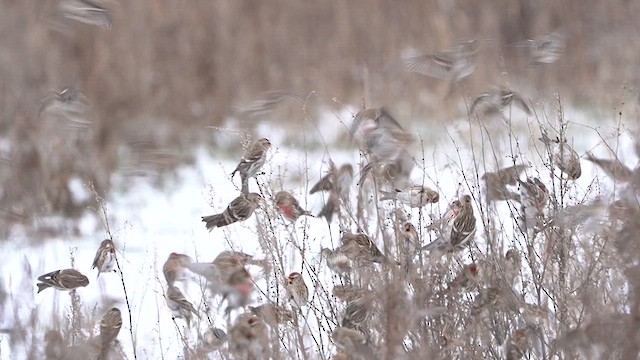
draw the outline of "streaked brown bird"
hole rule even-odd
[[[324,217],[328,223],[332,223],[334,213],[338,212],[340,208],[340,202],[338,194],[334,191],[330,191],[322,210],[318,213],[318,217]]]
[[[269,140],[265,138],[260,138],[250,147],[240,161],[236,168],[231,174],[232,179],[236,173],[240,173],[242,184],[242,193],[248,196],[248,179],[256,176],[266,161],[268,151],[271,147],[271,144]]]
[[[122,321],[121,312],[117,307],[113,307],[104,315],[100,323],[100,340],[101,346],[98,360],[107,360],[113,343],[116,339],[122,326]]]
[[[313,216],[309,211],[305,210],[300,206],[298,201],[291,193],[284,191],[280,191],[275,194],[275,201],[276,207],[283,217],[289,221],[294,222],[302,215]]]
[[[630,168],[623,164],[617,159],[604,159],[595,157],[591,152],[587,152],[585,159],[595,164],[601,168],[605,173],[615,181],[622,182],[628,182],[632,179],[633,172]]]
[[[75,269],[64,269],[62,270],[58,270],[39,276],[37,280],[41,282],[37,284],[38,292],[39,293],[47,288],[52,287],[58,290],[65,291],[74,290],[80,287],[85,287],[90,283],[87,277]]]
[[[321,251],[322,256],[324,257],[328,268],[332,271],[339,275],[349,274],[352,270],[351,262],[349,258],[343,253],[339,251],[334,251],[324,247]]]
[[[487,203],[490,203],[494,201],[511,200],[521,201],[517,193],[510,191],[507,187],[508,185],[515,186],[520,175],[523,171],[529,167],[529,165],[519,164],[499,169],[494,172],[486,172],[481,178],[485,184],[485,198]]]
[[[264,321],[260,317],[247,313],[240,314],[229,330],[228,339],[228,347],[229,353],[237,359],[270,359],[271,353],[271,349],[268,328]]]
[[[319,180],[311,189],[309,193],[313,194],[319,191],[335,191],[342,199],[347,199],[349,194],[351,185],[353,181],[354,172],[352,165],[347,163],[342,165],[337,170],[334,163],[330,161],[330,167],[328,173]]]
[[[373,314],[374,307],[375,293],[364,291],[355,297],[350,297],[345,308],[341,324],[343,327],[360,330],[363,330],[366,324],[371,318]]]
[[[518,179],[521,193],[520,198],[522,216],[521,219],[525,230],[534,229],[539,229],[543,225],[544,215],[544,209],[548,202],[549,196],[549,192],[546,186],[537,177],[532,179],[528,178],[524,181]]]
[[[556,167],[568,176],[568,179],[575,180],[581,176],[581,169],[580,158],[574,149],[567,143],[566,139],[561,139],[557,137],[554,139],[549,138],[546,132],[542,132],[542,137],[538,139],[543,142],[548,148],[552,157],[552,161]]]
[[[95,255],[92,265],[92,269],[98,269],[97,277],[99,277],[100,273],[105,273],[114,271],[115,263],[116,250],[113,241],[109,239],[104,239],[101,243]]]
[[[504,275],[509,286],[513,286],[515,279],[519,274],[521,269],[521,256],[519,251],[515,248],[511,248],[505,253],[504,260],[503,265],[504,263]]]
[[[477,110],[481,114],[487,116],[502,114],[502,110],[512,105],[518,106],[529,115],[532,113],[530,108],[520,94],[504,86],[497,87],[494,87],[483,93],[474,100],[470,109],[470,114]]]
[[[272,303],[266,303],[268,304],[263,304],[256,307],[249,306],[249,310],[255,315],[263,319],[268,325],[272,326],[276,326],[282,324],[288,323],[293,321],[294,317],[294,313],[288,309],[283,306]]]
[[[394,192],[389,192],[381,190],[378,191],[383,195],[380,199],[381,201],[390,200],[395,200],[402,204],[408,205],[413,208],[418,208],[428,204],[437,203],[439,200],[439,195],[436,191],[424,186],[414,185],[401,190],[397,188]]]
[[[434,220],[427,228],[428,230],[432,230],[437,232],[440,236],[448,238],[450,234],[451,228],[455,219],[458,215],[461,207],[460,201],[456,199],[457,200],[452,201],[444,215],[438,219]]]
[[[453,220],[449,235],[445,234],[436,240],[422,247],[421,250],[430,251],[434,251],[439,254],[449,252],[455,252],[463,249],[470,240],[474,237],[476,229],[476,219],[473,212],[472,199],[470,195],[465,195],[459,200],[460,206],[457,214]]]
[[[199,350],[205,353],[209,353],[220,349],[227,342],[228,336],[224,330],[216,327],[209,327],[199,338],[202,344]]]
[[[358,233],[354,234],[346,233],[341,237],[341,247],[336,251],[340,251],[352,260],[362,260],[386,264],[400,264],[394,261],[390,261],[377,247],[370,237],[363,233]]]
[[[193,304],[188,301],[185,297],[181,290],[175,286],[171,285],[167,287],[166,296],[166,303],[171,312],[174,319],[178,318],[186,320],[187,327],[189,327],[191,323],[192,315],[200,316]]]
[[[406,242],[414,246],[419,246],[420,242],[418,233],[414,225],[411,222],[407,221],[402,224],[398,226],[398,235]]]
[[[531,335],[533,336],[532,330],[527,327],[516,329],[507,340],[505,346],[506,360],[518,360],[522,359],[525,355],[532,347]]]
[[[295,307],[299,309],[308,302],[309,292],[308,288],[301,274],[297,272],[293,272],[287,277],[287,282],[286,289],[290,295],[290,299]]]
[[[167,259],[163,265],[163,274],[168,285],[168,286],[172,286],[176,281],[183,281],[188,278],[188,274],[186,270],[187,265],[191,262],[191,258],[187,255],[176,253],[174,252],[169,255]]]
[[[451,289],[459,289],[463,291],[468,292],[474,290],[478,285],[480,281],[481,271],[481,267],[478,263],[474,262],[464,266],[460,272],[456,276],[448,286]]]
[[[337,348],[343,352],[338,353],[331,358],[333,359],[361,359],[374,360],[378,359],[370,345],[368,343],[367,338],[362,332],[346,327],[338,327],[332,332],[331,337]]]
[[[259,204],[263,200],[262,196],[256,193],[249,193],[248,195],[242,194],[233,200],[222,213],[213,215],[205,216],[202,217],[202,221],[206,223],[206,228],[211,231],[213,228],[218,227],[226,226],[233,223],[246,220],[252,215]]]

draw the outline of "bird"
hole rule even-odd
[[[367,340],[367,337],[362,332],[346,327],[338,327],[332,332],[331,337],[337,348],[341,350],[338,354],[344,354],[346,357],[338,357],[334,355],[331,359],[361,359],[374,360],[378,359]]]
[[[213,215],[205,216],[202,217],[202,221],[206,223],[207,230],[211,231],[213,228],[225,226],[240,221],[244,221],[250,217],[263,199],[262,196],[256,193],[250,193],[246,195],[242,193],[232,201],[222,213]]]
[[[541,36],[537,38],[520,41],[514,44],[515,47],[528,48],[529,65],[533,67],[543,66],[542,65],[555,63],[563,54],[566,46],[566,36],[563,30],[557,30],[555,32]]]
[[[548,147],[553,162],[558,169],[567,175],[569,180],[577,180],[581,175],[581,166],[579,157],[575,150],[568,144],[564,138],[557,137],[554,139],[549,138],[546,132],[543,131],[542,137],[538,139]]]
[[[372,292],[359,292],[359,295],[354,297],[350,297],[345,308],[341,324],[342,327],[353,329],[362,330],[367,321],[371,318],[374,305],[375,296]]]
[[[167,286],[166,297],[166,303],[172,314],[173,318],[180,318],[185,320],[188,328],[190,325],[193,314],[199,317],[199,315],[193,304],[188,301],[180,289],[173,285]]]
[[[477,97],[472,104],[469,112],[472,113],[476,110],[483,115],[487,116],[500,114],[503,109],[511,105],[515,105],[521,108],[526,114],[531,115],[532,111],[520,94],[504,86],[497,87],[494,87],[486,91]]]
[[[297,272],[293,272],[287,277],[287,282],[286,289],[290,295],[290,299],[297,308],[299,309],[308,302],[309,291],[307,286],[304,281],[301,274]]]
[[[458,215],[461,207],[460,201],[456,199],[457,200],[452,201],[444,215],[438,219],[434,220],[426,229],[435,231],[442,237],[446,236],[447,237],[449,236],[453,222]]]
[[[548,202],[549,192],[546,186],[536,177],[532,179],[527,177],[526,181],[518,180],[521,190],[520,200],[522,214],[521,221],[523,222],[525,230],[539,228],[543,225],[544,209]]]
[[[482,313],[486,310],[493,307],[498,303],[500,295],[500,290],[495,287],[490,287],[486,288],[480,289],[478,295],[474,299],[474,303],[472,304],[471,313],[474,316],[480,315]]]
[[[263,359],[265,360],[270,358],[271,349],[268,328],[265,322],[259,317],[255,315],[247,313],[243,313],[236,318],[236,320],[229,330],[228,337],[228,351],[235,359]]]
[[[330,161],[330,167],[328,173],[321,178],[316,184],[314,184],[308,194],[313,194],[320,191],[335,191],[340,197],[344,199],[348,198],[349,191],[353,180],[353,175],[354,173],[352,165],[347,163],[342,165],[337,170],[334,163]]]
[[[304,215],[309,216],[313,216],[310,212],[301,208],[298,201],[291,193],[284,191],[280,191],[275,194],[275,201],[276,207],[281,214],[282,214],[284,218],[294,223],[300,216]]]
[[[464,79],[472,74],[475,70],[475,56],[478,52],[482,44],[483,40],[479,39],[459,39],[452,49],[442,51],[432,54],[411,57],[405,60],[405,64],[409,70],[420,74],[447,81],[453,86],[458,84]]]
[[[342,236],[339,251],[352,260],[362,260],[387,264],[394,263],[399,265],[399,263],[390,261],[377,247],[370,237],[363,233],[357,233],[355,234],[347,233]]]
[[[86,287],[89,283],[88,278],[77,270],[71,268],[69,269],[58,270],[39,276],[37,280],[41,283],[37,283],[38,293],[47,288],[52,287],[58,290],[65,291],[74,290],[80,287]]]
[[[467,292],[471,291],[477,287],[479,283],[481,274],[481,266],[476,262],[472,262],[472,263],[464,265],[462,269],[450,283],[449,282],[448,288],[453,289],[460,289]]]
[[[339,210],[340,202],[338,194],[334,191],[330,191],[327,199],[323,207],[317,216],[320,217],[324,217],[328,223],[332,223],[333,215]]]
[[[519,195],[516,193],[509,190],[506,186],[515,186],[520,175],[523,171],[529,167],[529,165],[519,164],[503,168],[502,168],[494,172],[485,172],[480,179],[484,180],[485,186],[485,197],[487,204],[495,201],[512,200],[520,201]]]
[[[114,271],[116,251],[113,241],[109,239],[104,239],[101,243],[95,255],[92,265],[92,269],[98,269],[97,277],[99,277],[100,273],[105,273],[109,272]]]
[[[452,223],[451,229],[448,237],[441,237],[434,241],[422,247],[421,250],[443,252],[453,252],[461,250],[473,237],[475,235],[476,227],[476,219],[473,212],[472,199],[470,195],[464,195],[460,200],[460,208]]]
[[[169,286],[173,285],[176,281],[183,281],[187,279],[188,275],[186,270],[187,264],[191,263],[191,258],[187,255],[176,253],[174,252],[169,255],[167,259],[163,265],[163,274],[168,285]]]
[[[266,138],[260,138],[251,146],[242,158],[236,168],[231,174],[232,179],[236,173],[240,173],[242,184],[242,193],[248,196],[248,179],[256,176],[266,161],[268,151],[271,147],[271,142]]]
[[[383,195],[380,199],[381,201],[390,200],[395,200],[402,204],[408,205],[413,208],[417,208],[422,207],[427,204],[437,203],[439,200],[439,195],[436,191],[424,186],[414,185],[401,190],[397,189],[393,192],[389,192],[382,190],[378,191]]]
[[[608,159],[596,158],[591,152],[587,152],[585,159],[595,164],[601,168],[605,173],[615,181],[622,182],[629,182],[633,176],[633,172],[630,168],[623,164],[617,159]]]
[[[398,226],[398,235],[405,241],[413,246],[419,246],[420,244],[418,233],[414,225],[410,221],[406,221],[401,224],[403,225]]]
[[[351,262],[349,258],[343,253],[339,251],[334,251],[328,248],[323,248],[321,251],[321,255],[324,257],[328,268],[332,271],[339,275],[349,274],[352,271]]]
[[[533,335],[532,330],[527,327],[519,328],[514,331],[513,332],[506,341],[505,346],[506,360],[518,360],[523,358],[528,351],[532,348],[532,344],[531,337]]]
[[[222,329],[215,327],[209,327],[199,338],[202,344],[199,349],[205,353],[209,353],[220,349],[228,340],[228,336],[226,332]]]
[[[268,303],[262,304],[256,307],[250,306],[248,307],[252,314],[256,315],[266,322],[269,326],[275,326],[293,321],[294,317],[294,313],[290,310],[280,305],[273,303]]]
[[[506,252],[503,260],[504,268],[504,275],[509,286],[512,286],[515,279],[520,273],[521,265],[521,256],[519,251],[515,248],[511,248]]]
[[[100,341],[101,345],[100,350],[100,355],[98,356],[98,360],[107,360],[112,343],[117,337],[122,326],[122,322],[121,311],[117,307],[113,307],[102,317],[100,324]]]

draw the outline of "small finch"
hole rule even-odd
[[[87,277],[75,269],[64,269],[62,270],[58,270],[39,276],[37,280],[41,282],[37,284],[38,289],[38,293],[47,288],[52,287],[58,290],[64,291],[73,290],[81,287],[85,287],[90,283]]]
[[[278,210],[283,216],[286,219],[294,223],[300,216],[304,215],[309,216],[313,216],[310,212],[301,208],[297,200],[293,195],[288,192],[284,191],[278,191],[275,196],[275,203]]]
[[[570,180],[577,180],[581,175],[581,166],[579,157],[575,150],[569,146],[565,139],[561,139],[557,137],[554,140],[549,138],[546,132],[542,132],[542,137],[538,139],[545,144],[548,148],[552,157],[552,160],[557,168],[566,174]]]
[[[246,264],[258,264],[258,262],[253,260],[253,256],[237,251],[222,251],[212,262],[202,263],[189,262],[186,266],[190,271],[203,277],[209,282],[208,286],[214,295],[219,294],[224,295],[233,289],[229,284],[231,277],[238,272],[241,274],[248,274],[245,268]]]
[[[208,216],[203,216],[202,221],[206,223],[206,228],[211,231],[213,228],[225,226],[240,221],[244,221],[250,217],[263,199],[258,193],[249,193],[248,195],[242,194],[233,200],[222,213]]]
[[[587,152],[585,159],[597,165],[610,177],[615,181],[622,182],[629,182],[633,175],[633,171],[625,165],[621,163],[618,159],[606,159],[596,158],[591,152]]]
[[[468,195],[464,195],[461,200],[461,208],[458,215],[455,219],[451,230],[450,243],[454,249],[459,249],[465,246],[474,236],[476,229],[476,219],[474,215],[472,204],[472,198]]]
[[[199,337],[202,344],[201,348],[205,353],[209,353],[220,349],[224,344],[227,341],[228,337],[225,331],[219,328],[215,327],[210,327],[205,331],[206,332]]]
[[[256,176],[259,171],[266,161],[267,153],[271,146],[271,144],[269,140],[265,138],[260,138],[248,150],[242,158],[234,171],[232,172],[231,177],[233,178],[236,173],[240,173],[242,184],[242,193],[248,194],[248,179]]]
[[[100,323],[100,340],[101,344],[100,353],[97,360],[107,360],[112,343],[117,337],[122,326],[122,322],[121,311],[117,308],[113,306],[103,317]]]
[[[520,200],[518,195],[507,188],[508,185],[516,185],[520,173],[530,166],[521,164],[500,169],[494,172],[486,172],[481,178],[485,184],[485,197],[488,204],[494,201],[511,200],[519,201]]]
[[[398,235],[405,241],[414,246],[419,246],[420,242],[419,238],[418,233],[414,225],[411,222],[407,221],[400,225],[398,231]]]
[[[194,314],[199,317],[198,311],[194,308],[193,304],[188,301],[180,289],[172,285],[167,287],[166,298],[166,303],[172,314],[173,318],[180,318],[185,320],[188,328],[191,322],[192,316]]]
[[[344,234],[341,239],[341,246],[339,251],[346,255],[348,257],[353,260],[362,260],[385,264],[394,263],[399,264],[396,262],[392,262],[380,251],[372,240],[365,233],[357,233],[355,234]]]
[[[471,312],[472,315],[476,316],[480,314],[487,309],[494,306],[498,303],[500,295],[500,289],[493,287],[481,289],[480,290],[477,296],[475,297]]]
[[[442,236],[444,234],[450,234],[451,228],[455,219],[458,215],[461,207],[461,202],[458,200],[454,200],[449,206],[447,210],[444,215],[440,218],[432,222],[427,228],[429,230],[433,230]]]
[[[251,296],[253,289],[253,281],[248,271],[243,267],[233,272],[225,283],[222,285],[221,290],[223,296],[223,300],[227,299],[227,307],[225,310],[225,314],[229,314],[234,309],[246,306]]]
[[[170,254],[168,258],[163,265],[163,273],[166,281],[169,286],[173,285],[177,281],[183,281],[188,278],[188,274],[186,270],[187,265],[191,263],[191,258],[187,255],[176,253],[175,252]]]
[[[343,253],[339,251],[334,251],[327,248],[323,248],[321,252],[322,256],[325,258],[328,268],[332,271],[340,275],[346,274],[352,271],[351,262],[347,256]]]
[[[514,46],[528,49],[529,65],[535,67],[554,63],[561,57],[564,52],[566,43],[566,36],[564,32],[559,30],[553,33],[541,36],[535,39],[530,39],[518,42]]]
[[[519,274],[521,267],[521,256],[518,250],[514,248],[508,250],[505,254],[504,259],[504,267],[505,277],[509,285],[512,286],[515,279]]]
[[[402,190],[396,189],[395,192],[388,192],[380,190],[380,192],[383,196],[379,199],[382,201],[387,200],[396,200],[401,203],[414,208],[418,208],[431,203],[437,203],[439,200],[439,194],[435,191],[427,187],[421,186],[412,186]]]
[[[520,328],[515,330],[507,340],[505,346],[506,360],[517,360],[522,359],[525,355],[532,347],[531,337],[533,334],[531,329],[527,328]]]
[[[92,265],[92,269],[98,269],[97,277],[99,277],[100,273],[104,273],[114,271],[116,253],[115,252],[115,246],[112,240],[108,239],[102,241],[97,251]]]
[[[268,304],[263,304],[256,307],[249,306],[249,310],[255,315],[259,317],[264,320],[267,324],[271,326],[275,326],[293,321],[294,317],[294,313],[288,309],[283,306],[272,303],[266,303]]]
[[[332,332],[331,337],[337,348],[345,352],[338,354],[343,354],[347,357],[338,357],[334,355],[335,359],[343,358],[350,359],[363,359],[374,360],[378,358],[368,343],[366,336],[362,332],[346,327],[338,327]]]
[[[335,165],[331,161],[329,172],[316,183],[311,189],[309,193],[313,194],[319,191],[332,191],[339,195],[343,199],[347,199],[349,194],[350,188],[353,181],[354,172],[351,164],[343,164],[340,168],[336,170]]]
[[[522,219],[525,230],[537,228],[543,225],[544,209],[548,202],[549,193],[545,185],[537,178],[527,178],[527,181],[517,180],[521,188],[520,204],[521,202]]]
[[[327,199],[325,204],[320,212],[319,211],[318,217],[324,217],[328,223],[332,223],[333,215],[336,211],[339,211],[340,202],[339,201],[339,197],[335,191],[330,191]]]
[[[257,316],[245,313],[239,316],[229,330],[228,339],[228,349],[233,358],[240,359],[270,359],[271,349],[269,335],[269,330],[265,322]]]
[[[366,322],[371,318],[374,304],[375,295],[370,292],[362,292],[359,296],[350,298],[347,303],[342,321],[342,326],[347,328],[358,329],[358,330],[362,329]]]
[[[485,92],[476,98],[471,106],[470,111],[472,114],[476,109],[482,114],[486,116],[500,114],[503,109],[513,104],[519,107],[530,116],[531,114],[531,110],[522,97],[516,92],[504,86],[495,87]]]
[[[290,295],[290,299],[294,304],[298,308],[300,308],[308,302],[308,298],[309,294],[308,288],[304,281],[301,274],[297,272],[293,272],[288,276],[286,288]]]
[[[469,264],[465,265],[463,268],[449,285],[449,288],[456,289],[460,289],[466,292],[472,291],[474,289],[478,286],[480,279],[480,274],[481,268],[476,262]]]
[[[483,40],[471,39],[459,39],[452,49],[441,51],[433,54],[423,55],[412,57],[405,60],[405,64],[409,70],[423,75],[448,81],[450,84],[449,94],[453,90],[452,88],[475,71],[475,56],[479,50]]]

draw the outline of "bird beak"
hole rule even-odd
[[[287,279],[289,284],[291,284],[293,279],[290,277]]]

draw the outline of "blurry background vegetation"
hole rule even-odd
[[[113,22],[110,29],[69,19],[64,10],[71,0],[0,0],[0,226],[6,233],[17,223],[44,230],[43,216],[77,217],[93,200],[74,198],[70,185],[92,182],[101,195],[111,190],[113,174],[149,176],[159,182],[175,165],[189,163],[198,144],[215,149],[211,126],[224,126],[225,119],[236,118],[240,129],[250,130],[257,120],[301,122],[304,118],[300,103],[285,100],[278,111],[249,116],[238,108],[264,98],[266,93],[280,90],[304,99],[312,92],[321,105],[336,109],[345,105],[387,106],[404,121],[415,120],[426,122],[453,117],[464,102],[494,84],[507,84],[531,99],[559,92],[570,105],[584,109],[613,107],[629,96],[637,103],[637,84],[640,76],[639,1],[630,0],[506,0],[484,1],[365,0],[335,1],[163,0],[99,2]],[[451,47],[458,38],[494,38],[480,50],[477,70],[453,96],[446,96],[445,82],[408,72],[400,58],[409,52],[431,53]],[[556,64],[531,69],[515,47],[504,46],[559,30],[567,35],[566,53]],[[66,86],[74,101],[71,107],[57,96]]]

